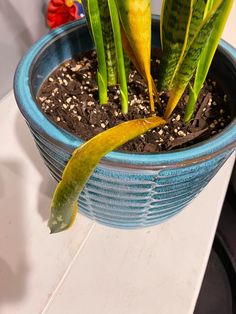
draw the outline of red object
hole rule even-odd
[[[66,23],[69,22],[76,20],[78,17],[78,11],[77,7],[74,3],[70,6],[68,6],[68,0],[50,0],[49,5],[48,3],[47,19],[47,23],[49,27],[49,28],[53,29]]]

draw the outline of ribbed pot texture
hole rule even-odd
[[[110,153],[102,160],[89,180],[79,198],[79,211],[89,217],[104,224],[115,227],[128,228],[136,228],[158,224],[177,214],[204,188],[235,149],[236,139],[236,120],[234,119],[224,131],[209,140],[185,149],[162,153],[152,154],[141,154],[114,152]],[[41,155],[54,178],[59,181],[65,166],[73,150],[83,142],[79,139],[60,128],[46,118],[40,110],[35,100],[35,96],[44,80],[59,64],[81,52],[93,49],[93,44],[87,28],[85,20],[79,20],[51,32],[34,44],[21,61],[16,71],[14,86],[16,101],[31,131]],[[211,71],[230,95],[232,106],[232,114],[235,118],[236,88],[236,50],[225,42],[221,41],[212,65]],[[153,15],[153,47],[160,47],[159,30],[159,17]]]

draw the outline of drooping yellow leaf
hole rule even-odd
[[[159,117],[154,116],[144,119],[131,120],[118,125],[99,134],[75,150],[63,173],[62,179],[55,190],[51,206],[51,213],[48,225],[52,233],[60,232],[69,228],[73,224],[77,210],[77,201],[81,192],[100,160],[104,155],[136,137],[161,124],[165,124],[165,120]]]

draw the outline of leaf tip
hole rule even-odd
[[[73,206],[73,210],[71,215],[70,220],[67,221],[66,216],[66,211],[63,216],[63,214],[56,214],[54,209],[52,206],[52,210],[51,215],[48,222],[48,226],[50,230],[50,234],[58,233],[66,230],[70,228],[73,224],[76,218],[76,217],[78,210],[78,206],[76,201]]]
[[[63,231],[69,228],[68,224],[67,224],[62,221],[63,222],[58,221],[58,219],[54,219],[52,220],[50,219],[48,223],[48,226],[50,230],[50,234],[58,233]]]

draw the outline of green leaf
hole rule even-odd
[[[104,155],[136,137],[161,124],[165,124],[165,121],[161,118],[155,116],[148,118],[128,121],[118,125],[99,134],[78,148],[74,151],[71,158],[66,166],[62,176],[62,179],[55,190],[51,206],[51,213],[48,225],[52,233],[60,232],[69,228],[73,224],[77,210],[77,201],[81,192],[100,160]]]
[[[100,104],[107,104],[108,100],[107,95],[107,83],[108,82],[104,81],[104,75],[102,75],[99,71],[98,69],[97,74],[97,79],[99,94],[99,98]]]
[[[134,65],[140,73],[146,80],[148,85],[151,110],[154,113],[153,86],[153,82],[150,71],[151,57],[151,11],[150,0],[116,0],[116,4],[119,12],[120,19],[122,23],[123,28],[123,32],[122,36],[124,48]]]
[[[182,60],[187,44],[192,13],[193,7],[193,0],[170,0],[166,1],[163,1],[162,5],[161,16],[161,24],[160,22],[161,30],[161,42],[162,46],[163,54],[159,68],[159,74],[158,87],[159,91],[169,90],[171,88],[174,77]]]
[[[107,104],[108,99],[107,98],[107,74],[106,59],[104,45],[100,15],[98,4],[98,0],[87,0],[87,6],[92,33],[97,53],[98,63],[98,74],[97,76],[98,80],[99,94],[99,98],[100,104]]]
[[[206,6],[206,0],[195,0],[193,3],[192,15],[191,18],[188,36],[187,40],[187,44],[185,50],[185,51],[188,49],[191,42],[196,32],[204,17],[204,14]]]
[[[192,89],[193,89],[194,93],[190,93],[188,104],[186,108],[184,120],[187,122],[190,121],[191,117],[192,117],[197,99],[204,82],[205,81],[213,58],[224,29],[225,25],[233,3],[233,0],[225,0],[225,5],[220,12],[217,17],[212,30],[211,34],[207,43],[206,43],[199,60]],[[209,0],[206,8],[205,15],[206,17],[208,13],[212,8],[215,0]]]
[[[107,76],[108,86],[114,85],[117,84],[117,73],[116,54],[115,47],[114,38],[112,30],[112,26],[109,8],[108,4],[108,0],[98,0],[99,9],[103,35],[104,46],[106,58],[107,70]]]
[[[204,17],[203,17],[204,19],[211,10],[212,9],[215,2],[215,0],[207,0],[204,13]]]
[[[125,65],[126,77],[127,81],[129,80],[130,68],[130,59],[125,51],[123,51],[124,55],[124,61]]]
[[[194,111],[195,105],[196,102],[198,97],[195,91],[195,89],[190,83],[189,86],[189,98],[188,103],[186,107],[185,112],[184,121],[186,121],[186,122],[190,120],[192,115]]]
[[[194,72],[197,66],[201,53],[203,49],[210,37],[213,29],[218,20],[219,15],[221,15],[226,9],[233,0],[216,0],[214,5],[212,9],[206,17],[202,22],[198,28],[190,44],[188,49],[183,57],[181,64],[180,64],[173,81],[172,87],[169,93],[170,95],[167,106],[165,114],[165,118],[168,118],[176,106],[182,95]]]
[[[118,74],[118,78],[120,86],[121,98],[122,112],[127,114],[128,110],[128,92],[126,76],[126,71],[125,67],[123,49],[121,36],[120,25],[119,17],[116,5],[115,0],[108,0],[108,3],[110,14],[112,26],[114,38],[115,47],[117,64]]]

